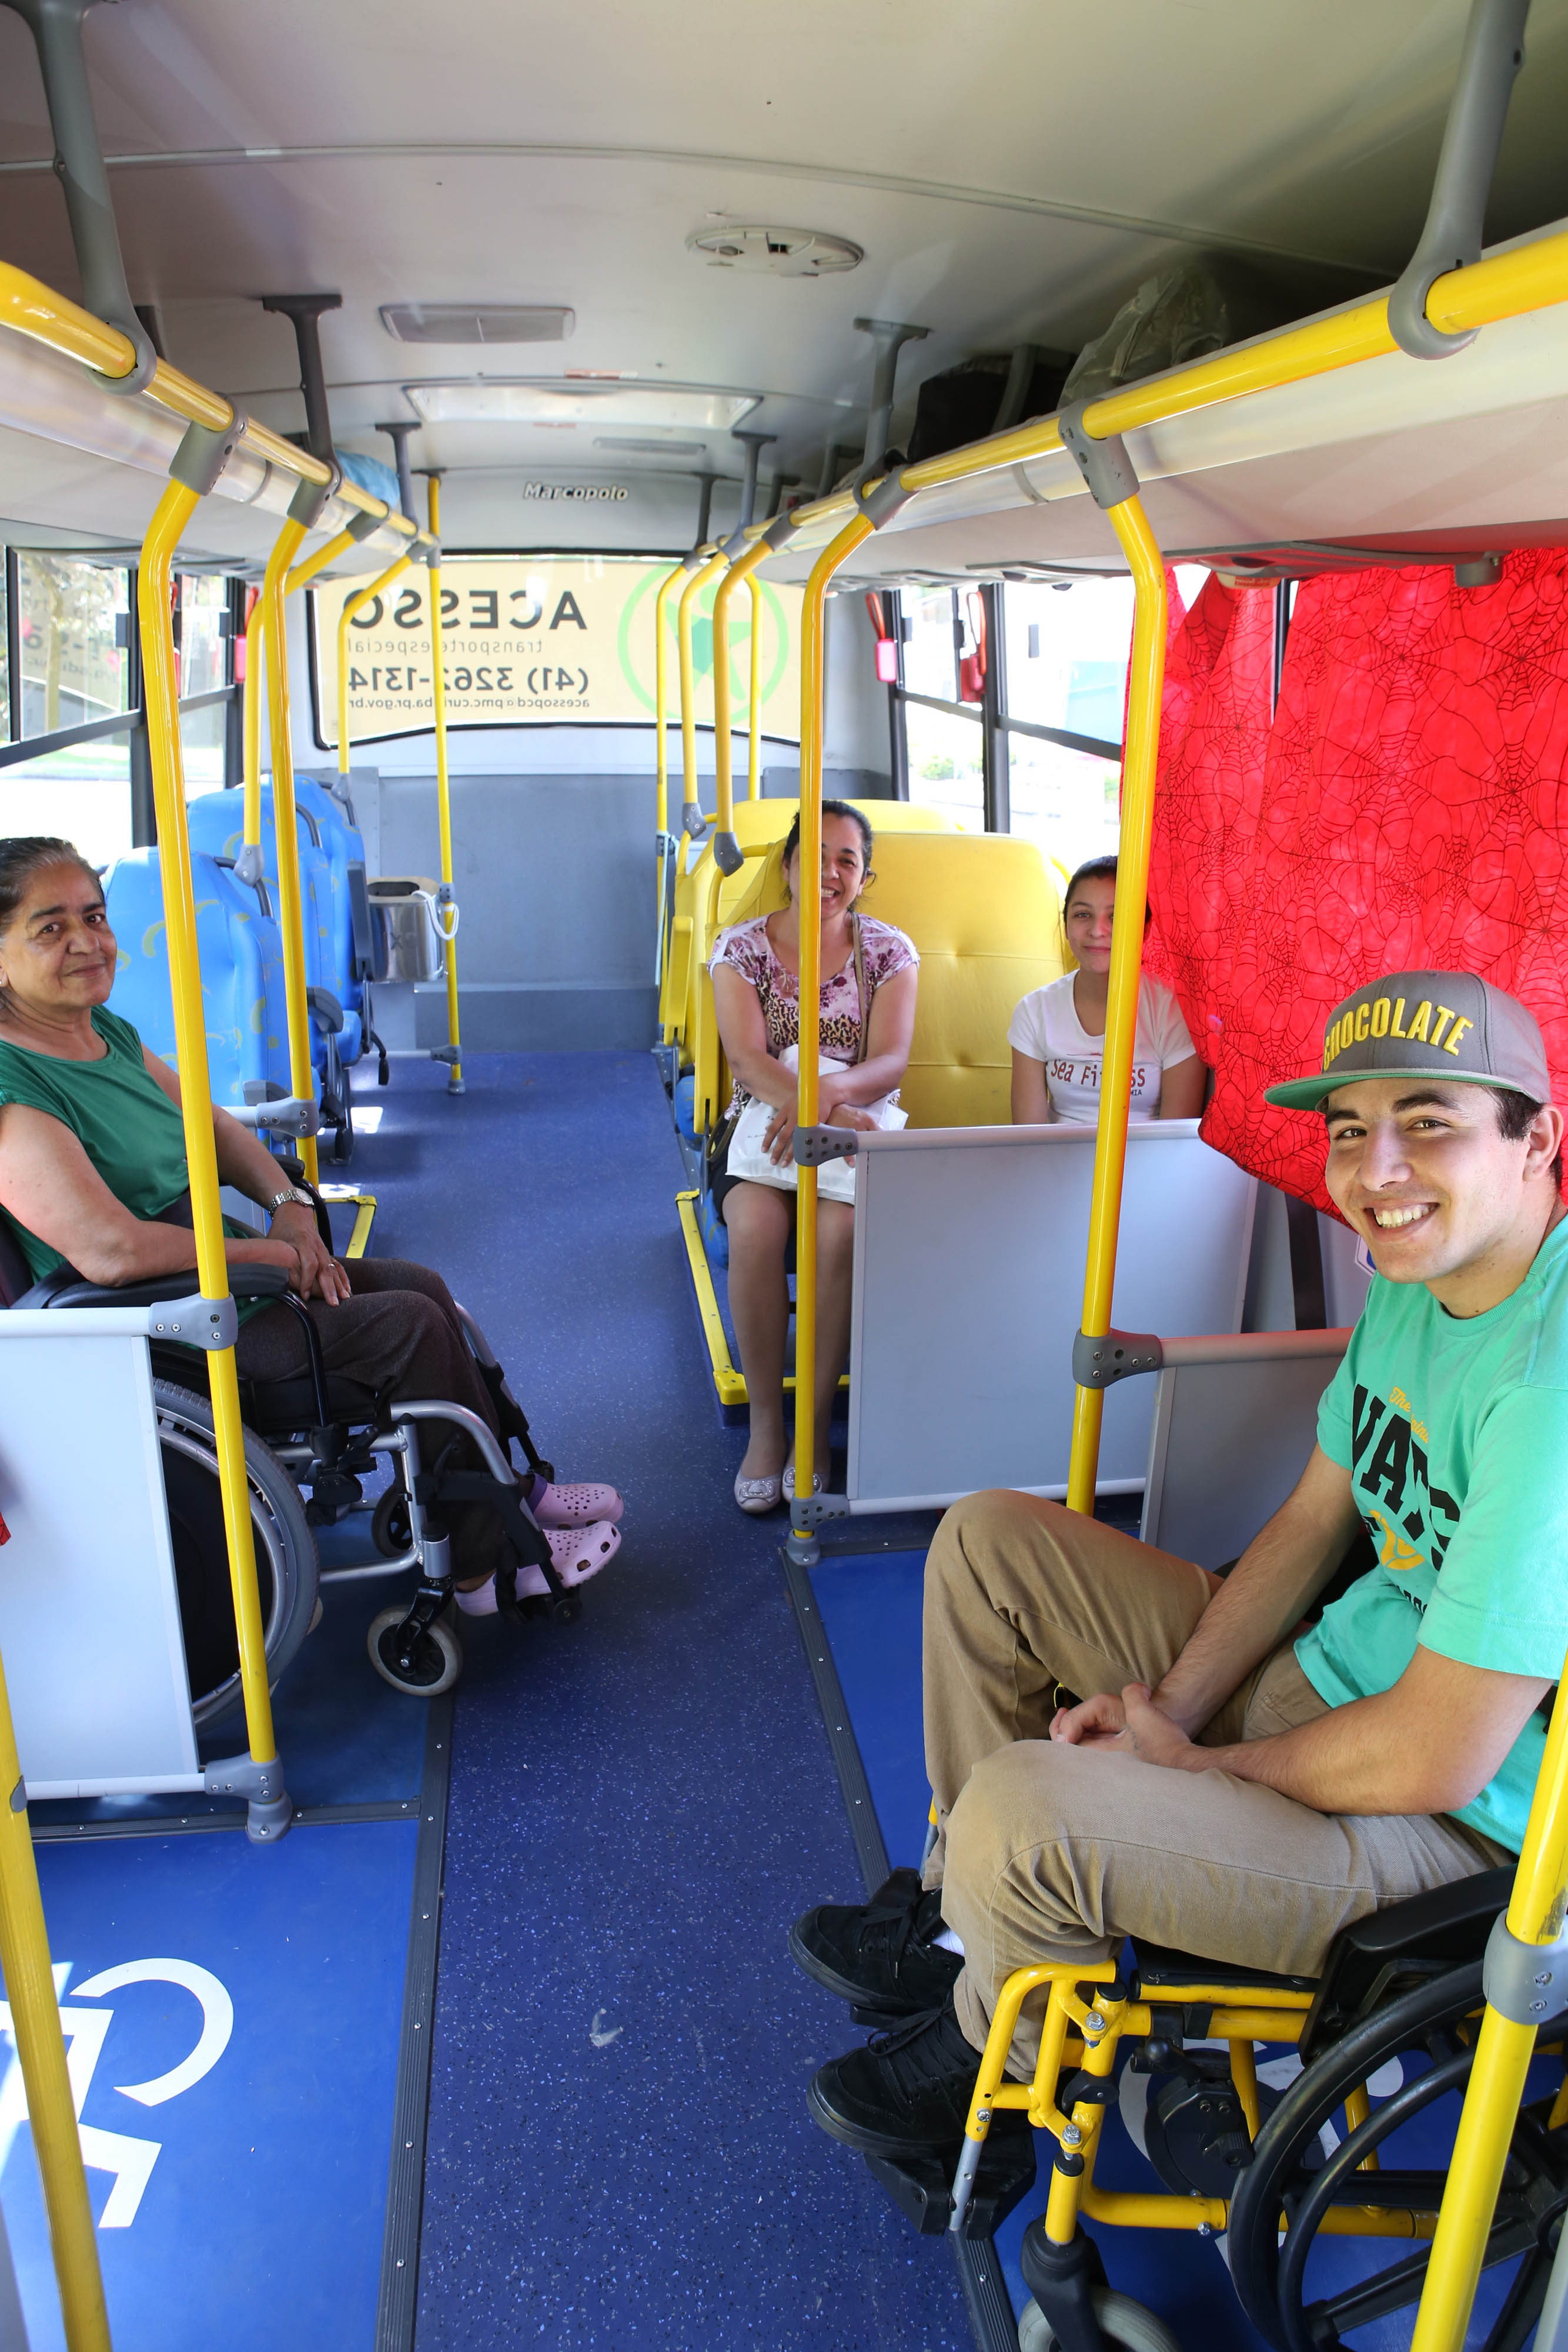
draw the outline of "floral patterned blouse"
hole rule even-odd
[[[721,962],[733,966],[756,990],[763,1010],[768,1051],[776,1059],[800,1040],[798,977],[785,968],[769,941],[765,916],[728,928],[718,938],[710,964],[710,971]],[[860,1005],[852,954],[842,969],[822,982],[820,992],[821,1052],[852,1065],[859,1053],[862,1020],[869,1017],[870,1005]],[[912,940],[897,928],[867,916],[860,918],[864,970],[869,994],[897,972],[918,965],[918,953]],[[734,1111],[752,1098],[737,1080],[728,1108]]]

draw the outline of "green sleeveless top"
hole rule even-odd
[[[54,1058],[0,1038],[0,1105],[17,1103],[56,1117],[76,1135],[92,1165],[114,1196],[139,1219],[155,1219],[185,1194],[189,1183],[182,1115],[146,1068],[140,1034],[132,1025],[105,1007],[91,1010],[91,1025],[108,1047],[103,1059],[89,1062]],[[65,1264],[64,1256],[1,1209],[37,1280]],[[234,1237],[251,1237],[248,1228],[225,1218],[225,1232]],[[240,1305],[242,1318],[265,1301]]]

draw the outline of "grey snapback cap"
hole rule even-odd
[[[1534,1016],[1516,998],[1469,972],[1415,971],[1390,974],[1361,986],[1336,1007],[1326,1026],[1322,1072],[1265,1088],[1265,1100],[1285,1108],[1316,1109],[1339,1087],[1366,1078],[1437,1078],[1507,1087],[1540,1102],[1551,1100],[1552,1088],[1542,1034]]]

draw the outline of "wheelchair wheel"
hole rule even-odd
[[[1333,2352],[1344,2334],[1416,2305],[1425,2282],[1430,2242],[1410,2243],[1373,2273],[1307,2305],[1306,2264],[1331,2203],[1436,2213],[1447,2178],[1447,2159],[1429,2169],[1413,2170],[1396,2150],[1379,2171],[1361,2171],[1362,2160],[1426,2109],[1451,2093],[1462,2095],[1473,2061],[1474,2019],[1482,2002],[1479,1962],[1446,1972],[1373,2013],[1312,2062],[1289,2087],[1260,2133],[1252,2161],[1240,2175],[1230,2213],[1228,2250],[1233,2283],[1249,2318],[1280,2352]],[[1547,2132],[1545,2105],[1521,2110],[1482,2263],[1486,2268],[1521,2257],[1483,2352],[1518,2352],[1540,2314],[1552,2259],[1552,2233],[1568,2184],[1568,2134]],[[1402,2061],[1403,2086],[1374,2106],[1366,2122],[1325,2155],[1322,2131],[1356,2088],[1396,2060]],[[1289,2223],[1282,2243],[1278,2233],[1281,2210]]]
[[[1124,2347],[1124,2352],[1181,2352],[1176,2336],[1156,2315],[1134,2299],[1103,2286],[1091,2291],[1095,2317],[1106,2342]],[[1026,2305],[1019,2324],[1019,2352],[1053,2352],[1057,2339],[1040,2306],[1031,2298]]]
[[[351,1112],[345,1104],[343,1120],[336,1130],[331,1148],[331,1157],[336,1163],[344,1164],[351,1160],[354,1149],[355,1138],[351,1118]]]
[[[240,1696],[239,1664],[211,1404],[206,1398],[171,1382],[154,1380],[153,1391],[193,1721],[199,1731],[232,1710]],[[245,1442],[254,1545],[269,1683],[276,1683],[307,1635],[318,1601],[319,1559],[298,1491],[285,1466],[248,1428]]]
[[[406,1554],[412,1542],[412,1528],[407,1498],[400,1484],[394,1484],[382,1494],[376,1503],[371,1519],[371,1538],[377,1549],[389,1559],[399,1559]]]
[[[452,1687],[463,1672],[464,1654],[460,1640],[444,1617],[435,1619],[422,1636],[415,1653],[412,1674],[403,1673],[396,1657],[395,1635],[408,1613],[405,1606],[393,1606],[379,1613],[369,1629],[366,1644],[371,1664],[382,1678],[404,1695],[432,1699]]]

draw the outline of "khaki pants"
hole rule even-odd
[[[943,1915],[966,1947],[956,2009],[967,2040],[982,2048],[998,1992],[1012,1969],[1047,1958],[1103,1959],[1128,1936],[1271,1971],[1316,1974],[1339,1927],[1398,1899],[1512,1860],[1505,1850],[1447,1816],[1331,1816],[1218,1769],[1198,1776],[1048,1740],[1058,1680],[1082,1697],[1161,1679],[1190,1636],[1218,1583],[1204,1570],[1047,1501],[996,1490],[970,1497],[947,1513],[929,1551],[925,1582],[924,1681],[926,1759],[940,1823],[925,1884],[944,1886]],[[1209,1746],[1269,1737],[1327,1712],[1286,1643],[1249,1676],[1200,1737]],[[1040,1994],[1027,2005],[1012,2048],[1011,2071],[1027,2076],[1038,2060]]]

